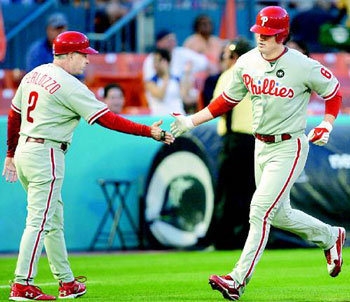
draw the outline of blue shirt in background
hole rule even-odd
[[[52,63],[53,59],[52,47],[49,42],[46,38],[35,41],[32,45],[26,55],[26,72],[30,71],[36,67],[43,64]]]

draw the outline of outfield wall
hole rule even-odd
[[[106,207],[105,199],[97,182],[98,179],[126,179],[134,181],[127,201],[132,209],[132,215],[134,219],[138,220],[138,197],[143,189],[143,185],[153,158],[159,149],[161,145],[153,140],[114,132],[104,129],[97,125],[89,126],[85,122],[81,122],[75,133],[72,146],[66,157],[66,174],[62,194],[65,205],[65,213],[66,237],[68,249],[73,250],[87,250]],[[305,171],[292,193],[293,204],[309,212],[314,212],[317,217],[326,219],[335,224],[343,222],[349,224],[350,210],[350,125],[349,116],[342,116],[337,119],[335,129],[331,136],[330,144],[326,148],[322,148],[312,145],[310,149],[310,154]],[[0,183],[0,246],[0,252],[8,252],[17,251],[24,226],[26,211],[26,196],[20,184],[8,184],[1,178]],[[2,166],[6,153],[6,117],[0,117],[0,161]],[[154,117],[140,116],[130,118],[137,122],[150,124],[158,119]],[[309,127],[317,125],[322,117],[313,117],[308,120]],[[131,246],[135,244],[137,238],[129,238],[126,244]],[[170,118],[166,117],[164,121],[164,127],[169,130]],[[126,228],[130,227],[123,216],[120,224]],[[115,249],[120,245],[117,239],[114,244]],[[211,146],[207,145],[205,149],[210,150]]]
[[[62,196],[64,204],[67,247],[72,250],[86,250],[89,246],[95,231],[106,207],[105,199],[97,182],[98,179],[119,179],[135,181],[132,186],[128,201],[131,208],[136,208],[138,199],[139,183],[146,174],[154,156],[161,144],[151,139],[114,132],[103,128],[97,125],[90,126],[83,120],[75,131],[72,145],[66,156],[66,173],[63,186]],[[26,195],[19,182],[15,184],[8,184],[1,178],[0,183],[0,239],[0,252],[7,251],[17,251],[25,222],[26,208]],[[1,167],[6,154],[6,117],[0,117],[0,155]],[[132,121],[148,124],[154,122],[158,118],[146,116],[147,117],[132,117]],[[164,128],[169,128],[170,118],[164,124]],[[137,218],[138,213],[136,209],[132,214]]]

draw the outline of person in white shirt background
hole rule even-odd
[[[156,49],[153,53],[153,59],[155,74],[151,79],[145,81],[146,96],[148,101],[149,108],[152,115],[166,115],[173,112],[179,112],[184,113],[186,112],[185,107],[196,107],[198,98],[198,95],[193,94],[193,82],[191,79],[191,65],[187,64],[182,78],[179,77],[171,73],[171,57],[169,51],[166,49]]]
[[[170,66],[170,71],[173,75],[181,78],[185,71],[187,64],[191,64],[193,73],[204,71],[207,71],[209,68],[209,62],[206,56],[198,53],[190,49],[183,47],[177,46],[177,40],[175,34],[168,30],[160,30],[156,36],[156,48],[166,49],[170,52],[172,60]],[[154,53],[150,53],[146,58],[143,65],[143,77],[146,82],[153,78],[155,74],[154,62]]]

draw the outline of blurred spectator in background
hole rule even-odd
[[[184,72],[182,79],[171,74],[170,67],[171,59],[170,52],[166,49],[157,49],[153,52],[154,58],[154,66],[156,73],[153,78],[145,82],[146,94],[151,114],[156,115],[166,115],[175,112],[185,114],[185,108],[184,103],[191,103],[190,93],[191,85],[190,75],[191,73],[190,66],[187,66]]]
[[[116,0],[111,0],[113,1],[109,1],[106,7],[106,11],[111,25],[113,24],[128,13],[128,12],[132,7],[132,2]]]
[[[255,140],[252,134],[252,102],[248,93],[243,100],[232,110],[228,112],[220,118],[218,125],[218,131],[219,135],[223,136],[223,147],[220,154],[219,161],[219,174],[215,197],[216,197],[215,205],[217,206],[216,214],[213,221],[213,226],[210,232],[215,232],[215,236],[212,235],[216,249],[225,249],[240,248],[243,246],[249,230],[249,211],[251,199],[255,190],[254,169],[254,150]],[[240,37],[230,42],[225,48],[223,55],[225,70],[219,79],[214,92],[213,99],[217,98],[223,92],[225,87],[231,82],[234,65],[239,57],[252,49],[251,43],[246,39]],[[233,171],[239,171],[239,176],[233,178],[236,180],[232,182],[232,175]]]
[[[333,6],[331,2],[326,0],[317,0],[312,8],[308,10],[300,12],[292,19],[291,24],[290,31],[293,36],[296,40],[305,42],[310,52],[327,52],[331,50],[319,44],[318,39],[321,25],[328,23],[334,23],[336,19],[338,14],[337,9]]]
[[[122,88],[117,84],[109,84],[104,87],[104,89],[103,100],[109,108],[110,110],[111,111],[118,114],[122,112],[125,101],[124,92]]]
[[[186,65],[191,64],[193,73],[207,70],[209,65],[208,60],[205,56],[197,53],[189,49],[182,47],[177,46],[177,41],[176,37],[174,33],[168,30],[162,30],[157,33],[156,38],[156,48],[166,49],[170,52],[171,56],[170,73],[174,76],[181,78],[185,73]],[[143,77],[145,81],[149,81],[155,76],[156,72],[154,66],[154,53],[150,53],[146,58],[143,65]]]
[[[227,69],[225,66],[224,54],[224,50],[220,57],[220,61],[219,70],[216,74],[210,75],[205,79],[204,85],[201,94],[202,102],[202,104],[205,108],[205,106],[209,105],[210,101],[212,100],[214,91],[219,78],[223,71]]]
[[[28,72],[40,65],[50,63],[53,61],[53,56],[52,47],[53,41],[57,35],[67,30],[68,26],[68,22],[65,16],[61,13],[55,13],[50,15],[47,21],[46,33],[46,37],[42,39],[35,41],[30,47],[27,53],[26,58],[26,71]]]
[[[101,7],[103,8],[97,8],[96,11],[94,21],[94,32],[97,33],[104,33],[111,25],[108,15],[106,11],[105,7]]]
[[[107,31],[112,25],[126,15],[132,8],[136,1],[118,0],[113,0],[109,1],[101,1],[96,5],[97,7],[94,20],[94,31],[97,33],[103,33]],[[135,51],[136,47],[136,22],[134,18],[127,25],[122,28],[121,33],[121,47],[122,51]]]
[[[219,69],[219,65],[220,57],[222,51],[223,43],[221,39],[213,35],[213,24],[209,16],[205,15],[200,15],[194,20],[193,28],[194,34],[188,37],[184,42],[184,46],[198,53],[206,55],[209,60],[217,66],[216,73]]]
[[[310,54],[307,46],[305,42],[300,40],[297,40],[291,39],[286,43],[286,47],[287,46],[290,48],[297,50],[307,56],[310,56]]]
[[[95,24],[95,33],[103,33],[112,25],[121,18],[126,15],[131,8],[130,2],[126,3],[123,1],[115,0],[110,1],[100,2],[96,5]]]

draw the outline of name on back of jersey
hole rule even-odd
[[[56,80],[46,74],[44,74],[37,72],[31,72],[24,78],[25,83],[29,84],[33,84],[41,87],[45,89],[48,93],[53,94],[62,87],[61,86]]]
[[[253,95],[261,95],[261,94],[279,97],[292,99],[293,98],[295,94],[293,89],[289,87],[284,86],[274,78],[271,78],[267,77],[263,79],[260,79],[256,81],[248,74],[243,74],[243,80],[245,85],[249,92]]]

